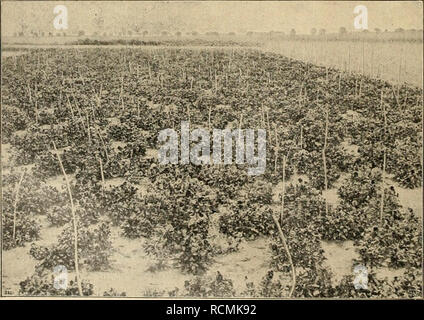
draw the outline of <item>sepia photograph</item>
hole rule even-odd
[[[299,299],[423,299],[423,1],[1,1],[1,298],[120,299]],[[256,305],[248,305],[214,310],[216,314],[255,314]],[[165,314],[200,316],[200,309],[183,309],[170,305]]]

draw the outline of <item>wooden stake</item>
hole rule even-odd
[[[324,183],[325,187],[326,195],[327,196],[328,187],[327,176],[326,157],[326,154],[325,154],[327,146],[328,126],[328,110],[326,110],[326,117],[325,130],[324,145],[322,151],[323,162],[324,170]],[[328,215],[328,203],[327,199],[325,199],[325,203],[326,215]]]
[[[121,80],[120,95],[119,97],[122,98],[123,94],[123,88],[124,78],[122,75]]]
[[[14,242],[16,242],[16,218],[17,204],[19,199],[19,195],[20,187],[22,183],[26,170],[24,169],[22,173],[19,181],[16,186],[15,191],[15,198],[13,210],[13,232],[12,237]]]
[[[84,131],[86,130],[85,123],[85,121],[82,115],[81,110],[77,107],[78,112],[79,114],[80,120],[82,124]]]
[[[285,250],[287,254],[291,268],[292,274],[292,285],[289,293],[289,297],[291,297],[292,296],[295,289],[296,283],[296,273],[295,269],[290,252],[289,248],[288,247],[287,242],[282,230],[279,222],[277,218],[272,213],[272,217],[273,219],[275,224],[276,224],[279,235],[282,242]]]
[[[53,146],[61,169],[65,179],[70,200],[73,225],[74,237],[74,263],[77,281],[78,290],[80,296],[83,296],[82,289],[81,280],[79,271],[78,254],[78,237],[77,222],[73,200],[70,184],[64,168],[59,154],[56,147],[56,146],[53,140]]]
[[[32,97],[30,85],[28,83],[27,87],[28,87],[29,101],[31,104],[32,102]]]
[[[277,132],[276,126],[274,124],[274,134],[275,144],[274,151],[275,155],[274,166],[274,174],[276,174],[277,168],[278,159],[279,147],[279,142]]]
[[[267,107],[266,112],[267,124],[268,132],[271,132],[270,127],[269,118],[269,114],[268,109]],[[269,135],[270,139],[270,145],[272,142],[272,135]]]
[[[303,149],[303,125],[301,125],[300,138],[300,148]]]
[[[91,136],[90,123],[88,114],[86,113],[87,126],[88,140],[89,144],[91,144]]]
[[[71,113],[72,119],[74,118],[74,114],[72,106],[70,102],[69,97],[70,96],[66,95],[67,99],[67,105],[69,106]]]
[[[286,161],[286,157],[287,156],[283,155],[283,171],[282,173],[283,179],[282,196],[281,203],[280,220],[281,225],[283,222],[284,213],[285,195],[285,171]]]
[[[107,162],[109,162],[109,157],[107,149],[104,141],[101,134],[100,130],[96,127],[94,128],[97,129],[97,132],[103,146],[103,150],[104,149]]]
[[[35,100],[35,107],[34,105],[35,112],[36,124],[38,124],[38,111],[37,100]]]
[[[340,91],[341,85],[341,72],[339,73],[338,86],[338,91]]]
[[[365,66],[364,51],[365,51],[364,44],[364,39],[362,42],[362,74],[364,75],[365,70]]]
[[[210,105],[209,104],[208,117],[208,126],[210,132],[211,129],[211,110],[212,106]]]
[[[407,106],[408,92],[407,90],[406,93],[404,101],[404,108]]]
[[[265,125],[265,116],[264,107],[262,104],[261,109],[261,118],[262,126],[264,129]]]
[[[380,223],[382,224],[383,220],[384,208],[385,185],[385,180],[386,160],[386,152],[385,139],[385,135],[387,123],[387,119],[385,107],[383,101],[383,91],[381,91],[381,103],[384,121],[383,128],[383,157],[382,178],[382,192],[380,206]]]
[[[357,87],[358,83],[357,82],[357,78],[355,81],[355,98],[357,95]]]
[[[349,44],[348,57],[348,72],[350,75],[351,71],[351,53],[350,46]]]
[[[240,142],[241,136],[241,129],[243,117],[243,112],[241,112],[239,120],[239,124],[238,126],[239,132],[239,136],[238,138]]]
[[[385,188],[385,177],[386,159],[386,150],[384,146],[383,153],[383,159],[382,178],[382,189],[380,205],[380,224],[382,224],[383,220],[384,210],[384,206]]]
[[[105,184],[105,182],[103,170],[102,160],[100,156],[99,158],[100,170],[101,174],[102,184],[102,196],[104,196]]]

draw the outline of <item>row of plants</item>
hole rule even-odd
[[[190,274],[203,276],[217,255],[236,250],[240,242],[266,237],[271,238],[272,270],[289,274],[301,269],[296,285],[275,282],[270,272],[259,289],[247,288],[251,295],[343,296],[352,286],[330,284],[331,276],[323,270],[322,240],[354,240],[361,256],[361,262],[369,267],[420,268],[422,232],[416,214],[400,206],[396,192],[387,177],[391,173],[396,182],[407,188],[420,187],[422,171],[420,125],[421,90],[408,87],[393,88],[391,84],[293,60],[274,54],[248,49],[191,50],[182,48],[160,48],[149,50],[135,50],[127,48],[96,50],[79,48],[69,50],[37,49],[15,59],[7,58],[2,66],[4,101],[9,106],[3,119],[6,130],[5,143],[11,143],[12,162],[18,166],[34,166],[32,182],[25,178],[21,184],[20,199],[13,187],[19,184],[20,173],[3,178],[4,194],[3,251],[33,242],[40,237],[39,218],[44,214],[51,226],[64,228],[56,243],[45,247],[32,243],[30,255],[39,261],[36,271],[38,276],[60,263],[73,271],[75,259],[87,270],[109,270],[113,247],[109,225],[118,226],[122,236],[133,239],[146,238],[144,248],[161,269],[173,265]],[[191,128],[265,128],[267,132],[267,166],[263,177],[249,177],[243,165],[215,166],[174,165],[160,166],[149,154],[150,149],[157,149],[157,134],[161,129],[172,128],[179,132],[180,121],[189,121]],[[49,189],[47,180],[63,174],[58,162],[59,154],[65,172],[72,178],[69,189],[75,201],[72,205],[66,190]],[[217,294],[215,288],[209,293],[195,291],[204,278],[199,278],[187,287],[187,291],[200,296]],[[332,206],[324,195],[333,187],[338,188],[339,203]],[[124,179],[123,185],[107,188],[108,180],[117,177]],[[220,278],[218,287],[223,286],[226,295],[232,293],[231,285]],[[218,235],[231,244],[224,250],[214,239]],[[358,156],[349,152],[348,145],[357,147]],[[282,241],[279,228],[288,240],[286,247]],[[282,183],[284,192],[275,191]],[[78,242],[76,257],[73,245]]]

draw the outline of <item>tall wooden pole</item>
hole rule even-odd
[[[325,116],[326,114],[325,124],[325,128],[324,145],[322,151],[323,162],[324,170],[324,185],[326,193],[327,196],[328,187],[327,174],[326,158],[326,154],[325,154],[327,146],[328,126],[328,110],[326,110]],[[325,203],[326,215],[328,215],[328,202],[326,198]]]
[[[295,289],[296,283],[296,273],[295,269],[290,252],[289,248],[288,247],[286,239],[282,230],[279,222],[277,218],[272,213],[272,217],[276,226],[281,240],[288,257],[289,262],[291,267],[292,283],[291,288],[289,293],[289,297],[291,297],[292,296]]]
[[[81,297],[83,295],[82,290],[81,280],[80,276],[78,258],[78,237],[77,222],[73,200],[72,194],[69,181],[61,160],[59,153],[57,150],[55,143],[53,141],[53,146],[61,169],[65,179],[70,200],[73,226],[74,236],[74,263],[77,281],[77,283],[79,294]]]
[[[22,183],[25,173],[25,168],[22,173],[19,181],[16,186],[15,194],[15,198],[13,210],[13,232],[12,236],[14,243],[16,239],[16,218],[17,204],[19,199],[19,195],[20,187]]]
[[[381,103],[383,115],[384,122],[383,127],[383,156],[382,177],[382,188],[380,206],[380,223],[384,222],[383,221],[384,207],[385,187],[385,180],[386,160],[386,148],[385,144],[386,136],[386,131],[387,119],[386,112],[383,100],[383,89],[381,92]]]

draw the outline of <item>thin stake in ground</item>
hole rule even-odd
[[[81,297],[83,295],[82,290],[81,280],[80,276],[78,258],[78,237],[77,222],[73,200],[72,194],[69,181],[61,160],[59,153],[53,140],[53,145],[60,167],[65,179],[70,200],[71,208],[72,219],[74,235],[74,263],[77,281],[77,283],[79,294]]]

